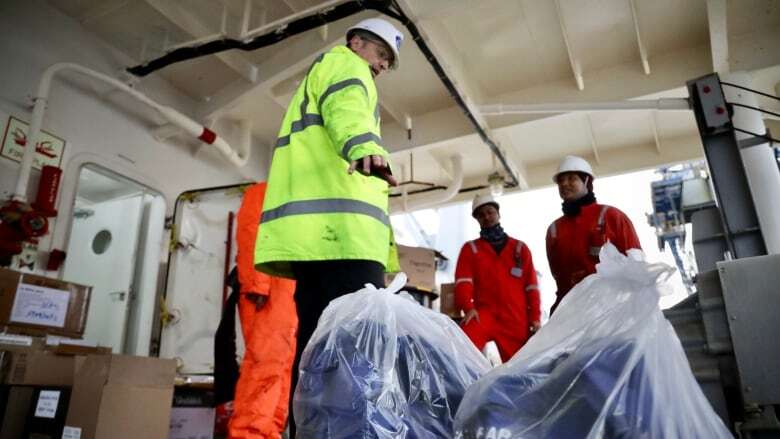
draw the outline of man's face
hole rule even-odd
[[[474,212],[474,216],[477,221],[482,229],[490,228],[498,224],[500,220],[499,212],[493,204],[487,204],[480,207]]]
[[[575,172],[565,172],[557,176],[557,181],[560,197],[565,201],[570,202],[575,201],[588,193],[587,186],[580,176],[580,175]]]
[[[353,36],[349,43],[349,47],[357,54],[369,63],[374,78],[383,72],[389,69],[394,60],[394,55],[391,49],[388,48],[386,44],[376,41],[364,39],[358,36]]]

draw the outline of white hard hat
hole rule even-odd
[[[593,179],[593,172],[589,163],[584,159],[579,156],[565,156],[561,162],[556,173],[553,175],[553,182],[557,183],[557,178],[561,173],[572,172],[584,173],[588,175]]]
[[[500,206],[491,194],[481,194],[474,197],[472,205],[472,216],[474,216],[476,210],[484,205],[489,204],[493,204],[497,210]]]
[[[394,63],[390,66],[393,70],[398,68],[400,59],[400,48],[405,36],[396,27],[386,20],[379,18],[370,18],[361,21],[347,30],[347,37],[349,38],[351,32],[358,29],[368,31],[376,35],[386,43],[392,50],[394,54]]]

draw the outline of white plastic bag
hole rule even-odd
[[[452,438],[454,416],[467,387],[490,369],[490,365],[455,323],[446,316],[420,306],[407,293],[393,294],[405,284],[406,276],[400,273],[387,289],[376,289],[370,285],[360,291],[335,299],[325,310],[301,360],[299,381],[294,394],[295,419],[299,438]]]
[[[665,265],[644,262],[641,252],[632,252],[629,257],[623,255],[610,243],[601,249],[597,273],[586,278],[568,293],[550,320],[509,362],[490,372],[469,388],[456,416],[456,437],[465,439],[488,438],[504,439],[515,438],[710,438],[731,437],[730,433],[711,407],[694,378],[679,340],[658,307],[658,300],[673,269]]]

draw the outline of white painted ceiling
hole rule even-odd
[[[521,104],[612,101],[641,98],[686,97],[685,81],[716,71],[752,71],[755,87],[776,95],[780,90],[780,0],[398,0],[402,9],[417,25],[432,50],[474,110],[485,104]],[[614,174],[701,157],[701,145],[691,112],[628,111],[555,114],[478,116],[518,172],[524,189],[551,184],[550,174],[563,155],[580,154],[591,160],[598,175]],[[251,120],[255,138],[269,148],[275,139],[285,107],[305,70],[317,54],[343,41],[344,30],[359,19],[378,15],[374,12],[364,12],[253,52],[231,51],[173,65],[154,73],[200,103],[196,109],[180,109],[203,121],[215,117]],[[446,185],[450,182],[449,156],[459,153],[464,159],[465,187],[484,185],[488,174],[497,170],[492,155],[406,32],[407,40],[401,52],[401,69],[379,77],[377,82],[382,106],[383,137],[392,154],[396,173],[410,179],[410,154],[414,155],[414,179]],[[56,7],[138,62],[148,61],[180,45],[221,33],[236,38],[246,15],[251,30],[332,1],[300,0],[49,0]],[[408,115],[413,122],[413,140],[408,142],[402,120]],[[762,106],[780,112],[779,102],[761,99]]]

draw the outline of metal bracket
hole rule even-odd
[[[775,142],[771,141],[772,136],[770,131],[767,127],[765,132],[764,137],[756,136],[741,140],[738,141],[739,148],[744,149],[760,145],[768,144],[771,147]]]

